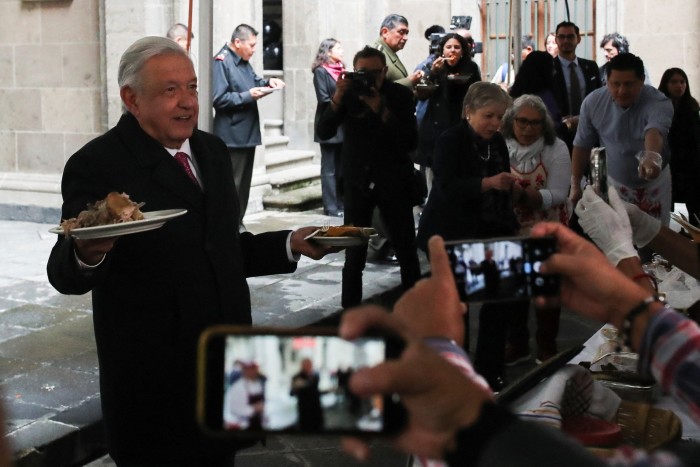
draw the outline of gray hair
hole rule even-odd
[[[408,20],[404,16],[396,14],[391,14],[384,18],[381,24],[380,29],[380,35],[382,28],[386,28],[389,30],[393,30],[401,24],[402,25],[409,26]]]
[[[532,108],[538,112],[543,122],[543,136],[546,144],[550,145],[554,143],[557,137],[553,121],[543,100],[538,96],[530,94],[525,94],[515,99],[512,106],[506,112],[502,121],[501,132],[504,138],[515,138],[513,125],[516,117],[521,110],[526,107]]]
[[[149,36],[138,40],[131,45],[123,54],[120,61],[118,71],[118,83],[120,88],[127,86],[136,90],[140,90],[142,83],[141,71],[148,60],[153,57],[163,55],[181,55],[189,59],[187,53],[182,47],[172,40],[163,37],[153,36]]]
[[[508,107],[511,105],[512,99],[499,85],[488,82],[479,81],[472,84],[469,88],[463,100],[463,108],[462,117],[466,118],[467,110],[474,111],[489,105],[496,104],[502,104]]]

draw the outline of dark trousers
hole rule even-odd
[[[320,143],[321,153],[321,173],[322,199],[325,215],[336,215],[344,210],[343,202],[339,194],[338,185],[341,174],[341,155],[342,143],[330,144]]]
[[[228,148],[233,168],[233,176],[240,203],[240,217],[239,222],[241,224],[247,208],[249,197],[254,163],[255,147],[248,148]]]
[[[357,226],[367,226],[371,224],[373,210],[375,206],[379,209],[387,232],[394,247],[401,271],[401,277],[402,285],[405,290],[411,287],[420,277],[420,267],[417,255],[413,214],[410,197],[406,193],[390,192],[374,189],[367,192],[362,192],[359,187],[345,184],[345,223]],[[367,244],[361,246],[346,248],[342,287],[342,306],[345,308],[358,305],[362,299],[362,276],[367,256]]]
[[[482,305],[479,314],[479,325],[474,364],[475,370],[490,382],[504,373],[505,347],[508,328],[508,322],[511,316],[516,313],[526,316],[529,309],[529,301],[517,301],[486,303]]]

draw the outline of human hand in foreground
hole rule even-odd
[[[425,336],[459,338],[453,327],[463,328],[462,317],[464,306],[460,304],[442,239],[433,236],[429,243],[432,271],[431,278],[419,281],[396,305],[394,314],[389,314],[377,307],[369,306],[348,311],[343,317],[340,328],[340,336],[346,339],[358,338],[371,328],[383,328],[398,334],[406,341],[406,348],[398,360],[388,361],[370,369],[363,369],[354,373],[350,382],[351,390],[362,398],[376,394],[395,393],[399,395],[409,414],[407,427],[395,440],[396,448],[427,458],[442,458],[446,450],[453,446],[455,434],[459,429],[469,426],[477,420],[483,403],[491,400],[490,394],[465,376],[458,369],[423,343]],[[352,438],[343,438],[344,450],[360,460],[369,457],[369,448],[365,441]]]
[[[555,236],[558,242],[558,251],[542,264],[541,272],[545,274],[558,274],[562,276],[560,298],[563,305],[578,312],[583,315],[600,321],[610,323],[617,327],[621,325],[626,313],[649,296],[649,292],[631,280],[605,260],[605,256],[591,243],[559,223],[539,223],[532,228],[531,233],[532,237]],[[541,297],[536,297],[535,304],[539,306],[553,306],[556,299]]]
[[[291,250],[295,254],[301,254],[315,260],[321,259],[327,254],[339,251],[343,248],[326,246],[312,240],[306,240],[306,237],[320,228],[315,226],[306,226],[298,229],[292,232],[290,243]]]
[[[416,336],[421,338],[436,337],[444,337],[454,341],[461,347],[464,341],[464,315],[468,308],[460,300],[442,237],[434,236],[428,241],[431,263],[431,277],[419,281],[398,300],[393,309],[393,315],[399,317],[409,327]]]
[[[606,203],[594,190],[590,185],[585,190],[582,197],[576,206],[575,211],[579,218],[579,223],[583,229],[602,250],[613,265],[617,265],[622,259],[638,256],[632,240],[632,230],[625,206],[614,188],[610,187],[608,193],[610,204]]]

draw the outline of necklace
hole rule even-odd
[[[490,143],[488,143],[487,146],[487,154],[485,158],[481,153],[479,153],[479,157],[485,162],[489,160],[491,156],[490,145]]]

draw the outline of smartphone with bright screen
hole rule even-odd
[[[198,417],[201,425],[209,434],[241,436],[271,433],[348,434],[390,433],[398,430],[404,421],[403,409],[396,396],[377,396],[367,399],[360,399],[349,390],[348,382],[353,372],[366,367],[371,367],[400,354],[400,340],[385,336],[373,336],[351,341],[337,337],[335,328],[312,328],[292,330],[229,327],[216,329],[205,334],[200,344],[200,375],[198,399]]]
[[[455,281],[462,300],[468,302],[489,302],[525,299],[537,296],[554,296],[559,295],[560,277],[556,275],[545,275],[540,272],[541,265],[550,255],[556,252],[556,239],[552,237],[533,238],[525,237],[509,237],[483,240],[463,240],[446,242],[446,247]]]

